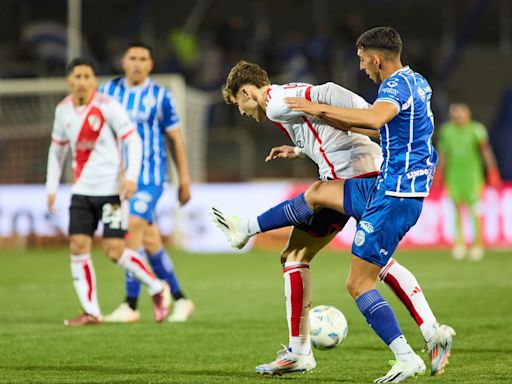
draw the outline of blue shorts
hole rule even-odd
[[[368,179],[349,179],[344,182],[344,205],[345,213],[355,218],[358,222],[352,248],[352,253],[357,256],[374,264],[384,267],[393,254],[402,238],[417,221],[421,213],[423,201],[423,197],[398,197],[386,195],[383,188],[377,189],[376,177]]]
[[[138,190],[134,196],[130,200],[130,215],[137,216],[145,220],[150,224],[153,224],[154,220],[154,213],[156,205],[159,199],[163,192],[163,186],[147,185],[139,185]]]

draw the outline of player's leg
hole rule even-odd
[[[452,257],[456,260],[462,260],[466,255],[466,248],[464,240],[463,229],[463,225],[464,203],[460,202],[454,202],[455,208],[455,225],[454,242],[454,246],[452,250]]]
[[[421,212],[422,199],[409,198],[404,199],[386,196],[384,190],[379,190],[374,186],[364,212],[358,224],[352,248],[352,255],[349,275],[347,281],[347,290],[355,300],[359,309],[376,334],[387,344],[395,356],[396,362],[386,375],[376,380],[376,382],[399,382],[418,374],[424,374],[425,366],[421,358],[415,354],[402,333],[397,320],[390,306],[375,288],[376,282],[382,269],[387,263],[401,239],[417,220]],[[353,193],[353,199],[357,201],[359,194]]]
[[[344,213],[343,207],[344,195],[344,180],[333,180],[331,181],[318,181],[308,188],[306,191],[291,199],[283,202],[266,211],[259,216],[247,219],[241,219],[222,212],[219,208],[213,207],[210,208],[210,215],[215,223],[225,234],[232,247],[242,249],[250,238],[260,232],[265,232],[279,228],[298,225],[305,223],[314,215],[314,212],[322,208],[329,208],[339,212]]]
[[[482,259],[485,255],[483,243],[483,234],[480,215],[479,214],[479,202],[470,202],[467,206],[471,221],[474,235],[473,242],[469,254],[470,259],[473,261],[478,261]]]
[[[155,321],[159,322],[164,320],[168,314],[170,302],[170,294],[168,285],[163,281],[159,280],[152,272],[147,264],[135,250],[126,247],[125,238],[126,230],[123,229],[122,220],[121,205],[118,196],[109,196],[102,198],[96,198],[95,203],[104,225],[103,244],[106,256],[133,276],[141,283],[147,286],[149,294],[151,295],[153,303],[153,309]]]
[[[97,226],[97,218],[94,211],[89,203],[88,196],[72,195],[69,212],[70,212],[69,232],[70,236],[70,264],[74,288],[84,313],[75,319],[64,320],[64,324],[70,326],[76,326],[92,324],[99,324],[101,321],[101,313],[97,297],[96,278],[94,266],[91,257],[92,236]]]
[[[314,369],[316,365],[311,349],[309,330],[309,312],[311,307],[312,295],[311,279],[309,266],[312,259],[323,247],[331,241],[338,231],[334,230],[322,237],[313,236],[302,228],[293,227],[287,244],[281,254],[285,291],[286,310],[289,333],[289,341],[288,348],[280,352],[276,360],[256,367],[256,371],[263,374],[281,375],[287,373],[302,372]]]
[[[156,224],[153,223],[147,226],[144,231],[143,242],[143,246],[151,266],[156,275],[170,286],[171,294],[174,300],[173,310],[168,319],[171,322],[182,322],[187,320],[191,316],[195,309],[194,303],[186,297],[182,290],[177,277],[172,260],[163,245],[161,237]]]
[[[143,260],[147,262],[147,258],[143,246],[143,242],[144,232],[152,218],[152,211],[161,193],[162,188],[151,186],[139,186],[139,191],[129,200],[129,209],[128,232],[126,239],[126,247],[136,251]],[[105,317],[105,321],[110,322],[134,322],[140,320],[140,314],[137,308],[141,287],[140,283],[130,272],[125,272],[125,300],[111,313]]]

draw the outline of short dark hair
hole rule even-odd
[[[242,86],[249,84],[260,88],[267,85],[270,85],[270,81],[267,72],[257,64],[241,60],[232,68],[225,83],[222,87],[222,94],[225,101],[228,105],[232,103],[231,98],[236,96]]]
[[[75,67],[83,65],[90,67],[95,75],[96,75],[96,67],[95,62],[91,59],[84,57],[75,57],[75,58],[71,60],[71,62],[67,65],[66,70],[66,74],[69,75],[71,74]]]
[[[393,27],[376,27],[365,32],[356,40],[356,48],[367,50],[371,49],[388,51],[394,54],[400,54],[402,49],[402,41],[398,32]]]
[[[126,47],[124,51],[124,53],[125,55],[127,51],[132,48],[143,48],[147,50],[148,50],[149,53],[151,58],[153,58],[153,50],[151,46],[141,41],[131,41]]]

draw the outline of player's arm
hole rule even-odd
[[[483,125],[480,130],[482,131],[479,135],[479,146],[486,168],[487,176],[487,180],[490,185],[495,188],[499,188],[502,183],[501,177],[495,156],[491,146],[488,140],[487,134]]]
[[[128,114],[116,100],[110,99],[108,106],[106,118],[116,134],[121,140],[123,145],[127,150],[127,165],[125,170],[122,188],[120,195],[121,199],[128,199],[132,197],[137,190],[137,185],[142,163],[142,142],[135,125],[131,120]]]
[[[179,127],[175,127],[172,129],[167,131],[167,135],[169,139],[171,156],[176,166],[178,177],[178,197],[180,205],[184,205],[191,199],[190,180],[189,167],[183,138]]]
[[[49,149],[47,164],[46,182],[47,202],[48,211],[52,213],[55,212],[54,203],[55,205],[56,194],[59,184],[64,161],[69,147],[69,142],[66,137],[59,120],[58,112],[56,110],[52,134],[51,143]]]
[[[318,104],[305,99],[295,98],[286,98],[285,102],[293,111],[300,111],[318,117],[336,124],[336,127],[345,126],[345,129],[352,131],[353,127],[371,130],[379,130],[385,124],[394,118],[399,112],[397,108],[393,103],[377,101],[369,108],[363,109],[342,108],[335,106],[324,104]]]

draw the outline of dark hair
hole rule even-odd
[[[125,55],[127,51],[132,48],[143,48],[147,50],[148,50],[149,53],[151,58],[153,58],[153,51],[151,46],[141,41],[131,41],[126,47],[124,51],[124,53]]]
[[[266,85],[270,85],[270,81],[267,72],[262,68],[259,65],[241,60],[231,70],[225,83],[222,87],[222,94],[224,99],[227,104],[231,104],[231,97],[235,97],[242,86],[250,84],[260,88]]]
[[[394,54],[400,54],[402,49],[402,41],[398,32],[393,27],[376,27],[365,32],[357,39],[356,46],[359,49],[370,50],[368,49],[382,50],[390,52]]]
[[[77,57],[73,59],[72,59],[70,63],[67,65],[66,70],[66,74],[69,75],[73,71],[75,67],[83,65],[90,67],[95,75],[96,75],[96,66],[93,60],[85,57]]]

